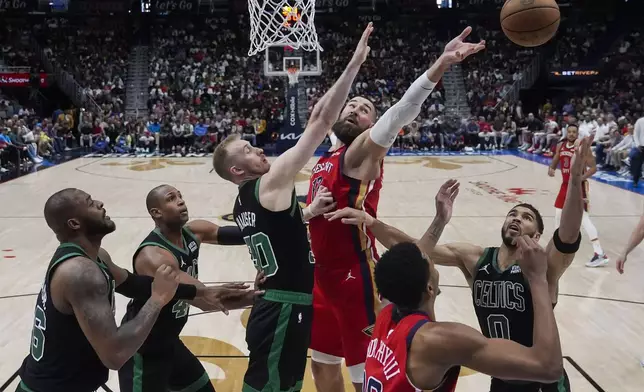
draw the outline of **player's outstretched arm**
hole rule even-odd
[[[638,224],[632,233],[629,239],[627,246],[618,258],[616,263],[616,267],[619,273],[622,274],[624,273],[624,266],[627,259],[628,254],[644,240],[644,215],[643,213]]]
[[[206,286],[197,279],[180,270],[178,262],[170,252],[160,248],[152,246],[149,246],[142,249],[137,255],[135,261],[136,271],[142,275],[152,276],[152,275],[160,265],[167,265],[177,274],[179,282],[184,284],[196,286],[196,294],[194,299],[185,301],[188,303],[205,311],[221,311],[227,315],[229,309],[224,305],[224,301],[231,298],[234,299],[253,297],[262,294],[253,290],[249,290],[247,285],[239,283],[233,283],[216,286]]]
[[[166,266],[159,268],[156,272],[151,296],[134,319],[117,327],[109,300],[110,290],[104,275],[94,263],[87,259],[77,258],[63,263],[54,273],[51,282],[52,287],[62,290],[65,301],[69,304],[83,332],[105,366],[117,371],[142,345],[152,328],[163,306],[171,300],[178,284],[176,274]]]
[[[115,291],[124,296],[130,298],[141,298],[145,299],[150,297],[152,292],[153,276],[133,274],[129,271],[114,264],[108,252],[104,249],[100,248],[98,254],[100,260],[105,263],[114,278],[116,287]],[[188,284],[180,283],[172,300],[193,300],[205,297],[209,294],[205,286],[199,287],[192,284]]]
[[[224,226],[219,226],[211,222],[204,220],[194,220],[187,223],[187,228],[194,233],[200,242],[211,244],[230,245],[245,245],[242,233],[236,225]]]
[[[339,117],[342,108],[347,99],[351,87],[355,78],[370,50],[368,40],[373,30],[373,26],[370,22],[364,31],[352,58],[343,73],[327,93],[316,104],[310,116],[306,129],[297,143],[274,161],[269,172],[263,176],[260,186],[260,193],[271,192],[278,190],[286,190],[291,191],[297,174],[314,154],[318,146],[322,143],[328,132]]]
[[[484,49],[485,40],[476,44],[463,42],[472,31],[472,27],[467,27],[461,34],[446,45],[442,54],[433,65],[414,82],[396,104],[389,108],[368,132],[364,132],[354,140],[345,155],[344,164],[348,170],[359,168],[364,164],[371,166],[383,159],[394,142],[401,128],[414,120],[420,112],[423,103],[427,99],[450,65],[460,62],[467,57]]]
[[[592,153],[590,149],[591,138],[585,136],[577,147],[570,168],[570,176],[566,198],[562,213],[560,226],[555,232],[547,247],[548,255],[548,281],[551,287],[552,302],[557,303],[558,281],[564,271],[570,266],[579,247],[581,236],[580,229],[584,211],[583,188],[583,172]]]
[[[563,365],[560,341],[552,307],[546,278],[547,262],[547,253],[536,240],[527,236],[517,237],[517,244],[520,250],[519,264],[530,285],[534,312],[533,329],[533,347],[526,347],[510,340],[485,338],[481,333],[466,325],[455,323],[430,323],[423,329],[419,330],[420,336],[414,338],[412,345],[412,354],[417,351],[426,353],[427,361],[431,363],[443,363],[447,368],[456,365],[463,365],[496,378],[544,382],[556,382],[563,374]],[[418,338],[420,345],[414,348]]]

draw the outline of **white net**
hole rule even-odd
[[[308,51],[323,50],[319,45],[314,23],[315,9],[315,0],[249,0],[249,7],[251,30],[250,39],[251,43],[248,55],[252,56],[272,45],[287,45],[295,49],[302,49]]]

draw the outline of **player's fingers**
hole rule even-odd
[[[326,213],[330,211],[332,211],[336,208],[337,204],[337,202],[333,202],[333,203],[327,205],[321,209],[322,214],[323,213]]]
[[[472,30],[472,28],[471,26],[467,26],[461,33],[458,38],[462,40],[463,40],[468,37]]]
[[[454,184],[453,182],[449,189],[449,192],[453,193],[455,191],[460,188],[460,183],[455,180],[454,179]]]
[[[528,248],[528,246],[524,236],[518,236],[516,239],[516,245],[519,249],[524,250]]]
[[[453,192],[452,193],[450,197],[450,200],[454,201],[458,194],[459,194],[460,188],[458,188]]]
[[[363,32],[361,39],[361,41],[365,42],[367,40],[373,29],[373,24],[374,23],[370,22],[369,23]]]
[[[318,189],[318,194],[321,193],[325,193],[329,190],[323,185],[320,185]]]
[[[351,225],[359,225],[362,223],[356,218],[344,218],[340,221],[344,224]]]
[[[333,198],[330,194],[327,196],[320,196],[319,200],[325,204],[329,204],[327,203],[333,202]]]
[[[445,191],[452,187],[456,181],[457,180],[451,179],[449,179],[441,185],[440,189],[441,191]]]

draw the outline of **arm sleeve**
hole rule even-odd
[[[388,110],[384,114],[370,130],[370,137],[373,142],[384,148],[389,148],[394,142],[398,133],[402,127],[412,122],[419,115],[422,104],[429,96],[437,83],[430,81],[425,71],[409,88],[400,100]]]

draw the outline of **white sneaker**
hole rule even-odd
[[[596,253],[595,253],[592,259],[586,263],[586,267],[592,268],[601,267],[609,263],[609,258],[604,254],[600,255]]]

